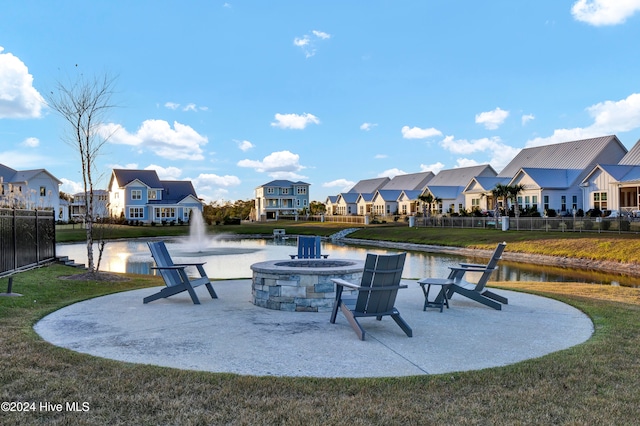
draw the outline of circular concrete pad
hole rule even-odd
[[[366,331],[366,341],[360,341],[340,311],[335,324],[329,322],[330,313],[289,312],[264,309],[251,304],[251,280],[230,280],[213,283],[220,299],[211,299],[203,287],[196,289],[202,305],[194,305],[186,293],[145,304],[141,300],[159,289],[144,289],[109,295],[70,305],[47,316],[36,324],[35,329],[40,336],[53,344],[79,352],[121,361],[203,371],[256,375],[323,377],[379,377],[435,374],[503,366],[571,347],[589,339],[593,332],[593,324],[583,312],[561,302],[529,294],[500,290],[495,291],[509,299],[509,304],[497,311],[458,295],[450,301],[451,308],[440,314],[439,309],[422,310],[424,296],[416,281],[403,280],[410,288],[398,291],[396,306],[405,320],[413,328],[413,338],[408,338],[389,316],[378,322],[373,318],[361,318],[360,322]]]

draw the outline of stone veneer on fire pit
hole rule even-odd
[[[360,282],[365,262],[359,260],[341,259],[297,259],[295,260],[279,260],[256,263],[250,266],[253,272],[252,287],[252,298],[255,305],[270,309],[287,311],[310,312],[331,312],[335,295],[335,286],[331,279],[339,278],[356,283]]]

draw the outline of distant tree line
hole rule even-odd
[[[241,220],[246,220],[250,218],[254,205],[254,200],[238,200],[233,202],[227,201],[214,201],[204,206],[203,213],[203,218],[207,224],[222,224],[234,222]]]

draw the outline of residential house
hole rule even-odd
[[[104,218],[109,216],[108,203],[109,205],[109,192],[106,190],[93,190],[93,220]],[[84,221],[86,218],[86,201],[88,193],[81,192],[73,195],[73,201],[69,204],[70,210],[70,218],[74,220]]]
[[[398,200],[403,190],[395,189],[381,189],[376,191],[371,201],[372,211],[375,216],[389,216],[398,214]]]
[[[637,215],[640,210],[640,139],[616,165],[596,165],[589,173],[581,183],[581,188],[584,192],[584,211],[591,209],[608,210],[617,211],[622,214],[632,214]]]
[[[347,192],[338,194],[336,202],[336,208],[335,210],[337,215],[357,215],[357,201],[360,195],[359,193],[353,192]]]
[[[166,181],[160,180],[156,172],[151,170],[114,169],[109,184],[109,214],[113,217],[120,217],[126,220],[153,223],[188,222],[193,210],[201,214],[203,209],[202,201],[198,198],[191,181]]]
[[[373,193],[359,193],[356,202],[356,214],[362,216],[368,215],[372,214],[372,202],[374,195]]]
[[[328,215],[333,215],[337,214],[336,212],[337,204],[336,206],[338,196],[337,195],[335,196],[328,196],[325,201],[325,214]]]
[[[33,210],[52,210],[56,212],[55,216],[57,220],[63,220],[64,216],[64,210],[60,207],[59,186],[63,183],[44,169],[24,170],[18,171],[0,163],[0,206],[7,207],[12,207]]]
[[[471,212],[476,211],[494,211],[496,206],[496,201],[500,207],[502,207],[502,200],[494,200],[492,190],[495,189],[498,184],[504,185],[508,185],[512,178],[506,177],[476,176],[471,180],[463,190],[464,198],[464,207]]]
[[[465,167],[443,170],[430,180],[425,188],[422,192],[423,195],[429,193],[440,200],[437,206],[431,206],[432,212],[439,213],[459,213],[466,210],[464,190],[474,178],[492,177],[496,177],[497,173],[490,165],[479,165],[477,166]]]
[[[406,216],[412,216],[416,215],[419,211],[419,197],[422,193],[422,190],[402,190],[398,199],[398,210],[399,214]]]
[[[584,183],[585,177],[593,171],[595,166],[599,164],[618,164],[627,155],[627,150],[615,135],[606,136],[522,149],[518,154],[497,176],[511,178],[510,185],[514,185],[523,180],[524,189],[518,197],[519,206],[524,208],[528,197],[531,206],[536,205],[538,211],[542,214],[546,210],[552,209],[564,214],[571,213],[575,205],[578,209],[588,210],[589,201],[585,199],[585,192],[580,185]],[[551,182],[551,170],[555,170],[553,177],[557,178],[559,182]],[[545,173],[550,174],[549,178],[543,177]],[[534,196],[538,202],[533,204]],[[532,169],[541,169],[537,173]]]
[[[310,184],[301,181],[295,182],[287,180],[275,180],[257,187],[255,191],[256,196],[255,203],[256,220],[261,220],[278,219],[279,215],[295,215],[301,210],[309,208],[309,190]]]

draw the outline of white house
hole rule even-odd
[[[106,190],[93,190],[93,220],[104,218],[109,216],[108,203],[109,205],[109,192]],[[71,219],[82,221],[86,219],[85,204],[87,196],[87,193],[81,192],[73,195],[73,200],[70,204],[70,215]]]
[[[0,206],[20,208],[30,210],[52,210],[56,212],[55,216],[57,220],[63,220],[64,216],[64,209],[61,210],[59,194],[59,186],[63,183],[44,169],[24,170],[18,171],[0,163]]]

